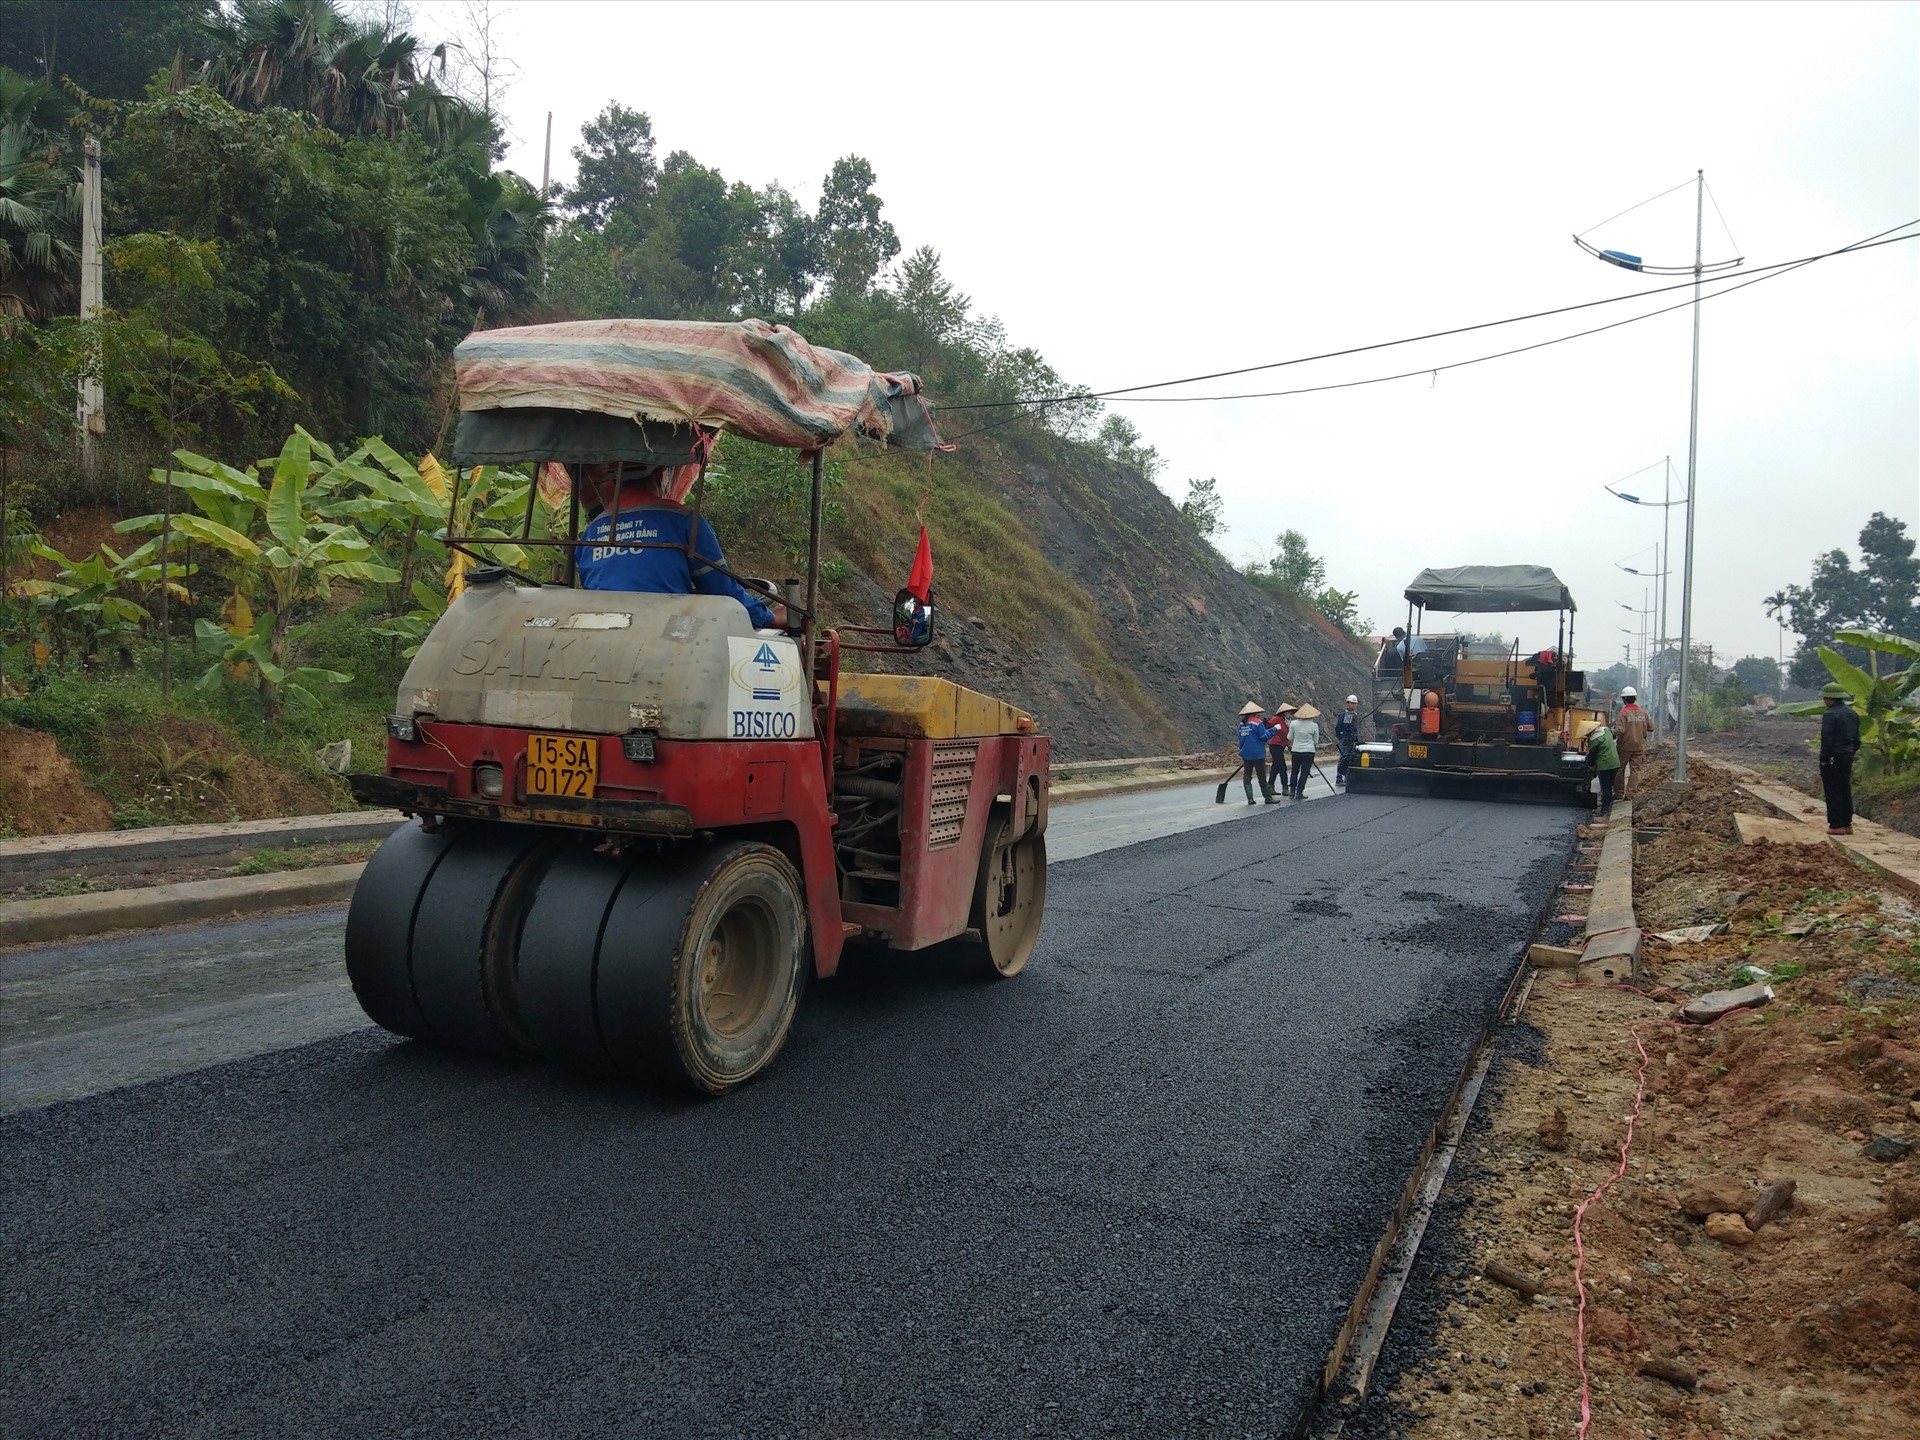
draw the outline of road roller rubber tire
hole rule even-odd
[[[541,878],[521,932],[518,971],[520,1013],[529,1045],[537,1052],[557,1064],[601,1074],[617,1071],[601,1040],[596,1012],[595,969],[602,938],[612,906],[635,861],[576,846],[562,851]]]
[[[995,814],[988,826],[968,924],[983,937],[974,943],[991,976],[1007,979],[1021,972],[1032,955],[1042,927],[1047,884],[1044,833],[1035,832],[1013,839],[1011,816],[1002,811]]]
[[[409,956],[420,900],[433,873],[457,842],[449,832],[427,833],[416,819],[391,834],[368,861],[353,892],[345,930],[345,961],[355,996],[370,1020],[392,1032],[412,1039],[431,1039],[431,1032],[415,1000]]]
[[[467,835],[432,872],[422,893],[413,932],[410,958],[414,998],[434,1039],[484,1053],[512,1056],[530,1054],[517,997],[517,951],[522,922],[539,876],[556,851],[552,839],[535,829],[503,827]]]
[[[599,1035],[609,1058],[624,1074],[657,1076],[716,1096],[746,1082],[772,1061],[787,1040],[803,985],[807,952],[806,912],[799,875],[785,854],[760,842],[733,842],[704,851],[634,865],[608,912],[595,969],[595,990]]]

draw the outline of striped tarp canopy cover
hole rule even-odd
[[[942,448],[915,374],[878,372],[850,354],[811,345],[788,327],[751,319],[725,322],[613,319],[506,328],[471,333],[454,351],[461,408],[466,411],[532,408],[589,412],[623,418],[699,424],[785,448],[809,450],[832,443],[852,431],[913,449]]]

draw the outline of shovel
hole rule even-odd
[[[1228,787],[1241,775],[1244,769],[1244,765],[1235,768],[1217,787],[1215,799],[1215,804],[1224,804]]]

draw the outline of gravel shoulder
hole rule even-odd
[[[1920,911],[1827,845],[1739,844],[1732,814],[1755,809],[1711,763],[1697,762],[1691,788],[1660,787],[1637,803],[1636,907],[1647,931],[1710,924],[1720,931],[1701,943],[1650,944],[1642,990],[1579,984],[1543,971],[1520,1025],[1506,1028],[1490,1088],[1417,1269],[1377,1390],[1352,1435],[1421,1437],[1575,1435],[1582,1418],[1573,1224],[1583,1204],[1586,1360],[1594,1437],[1908,1437],[1920,1429]],[[1678,1002],[1767,975],[1775,1000],[1705,1026],[1676,1024]],[[1530,1302],[1485,1276],[1491,1260],[1542,1281],[1545,1293]],[[1793,1180],[1792,1200],[1771,1219],[1746,1222],[1768,1188]],[[1644,1064],[1645,1091],[1620,1180],[1592,1199],[1620,1164]],[[1690,1385],[1646,1373],[1663,1367]]]

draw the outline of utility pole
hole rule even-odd
[[[88,136],[83,146],[80,294],[81,319],[97,318],[103,308],[102,226],[100,176],[101,148],[97,137]],[[95,347],[87,374],[80,382],[76,408],[76,423],[81,470],[90,477],[98,473],[99,459],[96,438],[105,432],[104,400],[100,376],[101,352]]]
[[[1700,296],[1703,255],[1704,169],[1697,171],[1696,202],[1696,257],[1694,263],[1692,373],[1687,484],[1687,507],[1681,614],[1681,659],[1678,721],[1675,746],[1675,783],[1687,782],[1686,766],[1690,688],[1689,666],[1696,506],[1700,333]]]
[[[548,197],[550,182],[550,167],[553,113],[549,110],[546,119],[541,188],[540,194],[544,202]]]
[[[1670,537],[1672,466],[1670,457],[1665,457],[1663,499],[1663,536],[1656,564],[1656,572],[1659,576],[1659,650],[1662,672],[1659,683],[1664,687],[1664,675],[1669,642],[1667,598],[1668,600],[1668,573],[1671,568],[1671,552]],[[1663,739],[1666,726],[1664,702],[1657,706],[1658,716],[1656,722],[1657,738]]]

